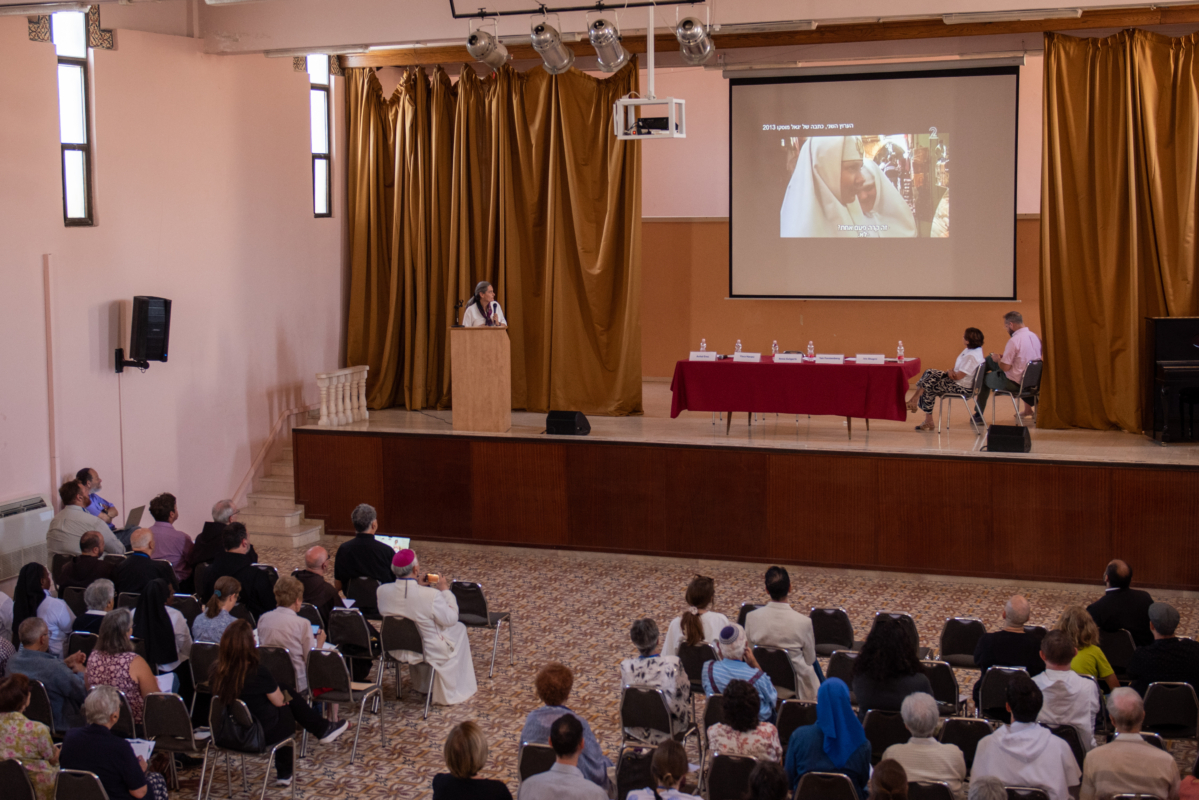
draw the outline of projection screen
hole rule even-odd
[[[1018,66],[971,69],[730,79],[730,296],[737,297],[1002,300],[1015,298],[1015,220]]]

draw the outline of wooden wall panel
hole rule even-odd
[[[1111,489],[1113,557],[1123,558],[1133,566],[1135,583],[1192,588],[1199,588],[1199,472],[1120,469],[1113,471]]]
[[[667,457],[674,451],[662,447],[612,446],[597,447],[577,446],[572,443],[563,446],[567,478],[566,490],[568,525],[571,545],[629,552],[643,551],[678,552],[682,542],[669,539],[665,522]]]
[[[382,441],[383,477],[387,514],[380,522],[381,528],[392,533],[417,539],[431,538],[468,539],[472,537],[473,513],[471,469],[471,442],[461,438],[436,438],[421,436],[387,436]]]
[[[767,523],[770,540],[770,551],[776,559],[809,564],[848,565],[865,565],[877,563],[876,503],[864,501],[877,495],[877,470],[875,461],[856,457],[796,458],[790,454],[771,454],[769,458],[769,491],[767,499]]]
[[[672,448],[667,464],[665,503],[664,541],[680,556],[726,557],[731,554],[754,559],[769,559],[770,543],[766,521],[768,450],[742,451],[723,448]]]
[[[360,502],[375,506],[381,520],[387,515],[383,483],[384,477],[381,437],[366,435],[323,435],[295,429],[293,436],[296,502],[304,505],[306,518],[323,520],[328,534],[354,534],[350,513]]]
[[[565,457],[560,444],[498,438],[471,441],[472,518],[472,538],[482,541],[544,545],[568,545]]]

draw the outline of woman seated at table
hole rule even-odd
[[[953,370],[944,371],[935,369],[926,369],[917,384],[917,390],[907,404],[909,411],[914,412],[918,409],[925,412],[925,421],[915,429],[921,431],[930,431],[935,429],[932,412],[938,398],[949,395],[968,397],[973,390],[974,375],[979,365],[986,361],[982,349],[984,337],[979,329],[971,327],[966,329],[964,336],[965,349],[958,356]],[[976,416],[976,421],[981,421],[981,416]]]
[[[853,782],[860,798],[867,796],[871,762],[871,745],[858,718],[851,705],[848,685],[838,678],[828,678],[818,691],[816,724],[798,727],[790,737],[784,767],[793,790],[807,772],[833,772],[847,775]]]
[[[732,755],[749,757],[759,760],[780,761],[783,754],[777,729],[772,723],[759,721],[760,698],[754,686],[744,680],[730,680],[723,693],[723,709],[724,721],[708,727],[707,734],[709,755]]]
[[[477,284],[474,294],[468,304],[461,323],[465,327],[506,327],[507,323],[499,304],[495,299],[496,294],[492,285],[485,280]]]

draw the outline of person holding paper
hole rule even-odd
[[[927,369],[918,381],[916,391],[907,404],[908,410],[914,412],[918,409],[925,412],[925,421],[915,429],[919,431],[930,431],[935,429],[932,412],[938,398],[950,395],[969,396],[973,389],[975,371],[985,359],[982,349],[985,338],[979,329],[970,326],[964,333],[965,348],[958,356],[953,369],[945,371],[934,369]],[[982,422],[981,417],[976,411],[975,422]]]
[[[507,327],[507,323],[499,304],[495,299],[496,294],[493,286],[489,282],[483,281],[476,285],[475,292],[464,313],[462,323],[463,327]]]
[[[60,761],[63,769],[84,770],[97,775],[110,800],[169,800],[165,778],[159,773],[149,771],[145,758],[136,755],[130,742],[113,733],[112,729],[120,718],[120,699],[117,689],[108,685],[99,685],[92,690],[83,704],[83,710],[88,722],[86,726],[68,731],[61,752]]]

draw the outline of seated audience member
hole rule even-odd
[[[225,499],[217,502],[212,509],[213,521],[205,522],[200,534],[196,537],[187,560],[187,567],[194,572],[199,564],[211,562],[225,551],[224,540],[224,533],[227,526],[240,511],[231,500]],[[248,552],[253,563],[258,561],[257,554],[252,545]]]
[[[42,723],[27,719],[23,713],[31,701],[30,682],[26,676],[17,674],[0,680],[0,760],[13,758],[19,759],[25,768],[39,800],[52,800],[58,766],[58,749],[53,743],[49,729]]]
[[[395,581],[391,566],[395,551],[389,546],[375,539],[378,524],[376,510],[368,504],[359,504],[352,513],[351,520],[357,534],[339,546],[334,567],[335,588],[344,592],[353,579],[361,577],[373,578],[382,585],[391,583]],[[366,613],[373,613],[377,609],[361,608]]]
[[[777,729],[772,723],[759,721],[759,698],[756,689],[747,682],[740,680],[730,680],[723,693],[723,707],[724,721],[707,728],[707,738],[710,757],[717,754],[744,756],[761,760],[780,761],[783,754]]]
[[[143,720],[144,706],[144,697],[160,690],[155,676],[147,661],[133,651],[132,637],[133,633],[132,614],[129,609],[118,608],[108,614],[101,625],[97,643],[87,660],[86,673],[86,686],[88,690],[99,685],[115,686],[126,695],[134,721],[140,724]]]
[[[1007,800],[1007,792],[1003,781],[995,777],[988,776],[972,777],[969,784],[968,800]]]
[[[260,663],[256,651],[252,630],[248,622],[238,619],[227,628],[221,639],[217,662],[210,676],[211,693],[227,705],[239,699],[243,701],[254,718],[263,725],[265,743],[272,745],[294,735],[297,723],[323,743],[331,743],[348,728],[348,720],[335,723],[326,720],[299,695],[292,695],[289,702],[268,670]],[[276,756],[277,786],[290,786],[293,772],[294,747],[278,749]]]
[[[318,611],[323,621],[327,624],[329,615],[338,600],[338,590],[325,579],[330,564],[328,554],[324,547],[317,545],[305,552],[305,567],[294,575],[303,585],[303,602],[313,605]]]
[[[1055,627],[1066,635],[1078,652],[1071,661],[1071,668],[1077,673],[1084,676],[1091,676],[1111,689],[1119,688],[1119,681],[1105,655],[1099,646],[1099,629],[1089,613],[1081,606],[1069,606],[1064,610]]]
[[[1075,728],[1084,749],[1089,750],[1096,746],[1093,732],[1096,717],[1100,710],[1098,693],[1095,684],[1073,671],[1071,664],[1076,652],[1074,646],[1063,632],[1055,630],[1045,636],[1041,644],[1041,655],[1047,669],[1034,679],[1043,696],[1043,705],[1037,720],[1042,723],[1053,725],[1069,725]]]
[[[873,769],[870,780],[868,800],[906,800],[908,793],[908,776],[903,766],[894,760],[889,760],[884,758]]]
[[[503,780],[481,779],[477,777],[487,763],[488,742],[480,727],[474,721],[468,720],[455,726],[447,737],[443,752],[448,772],[435,775],[432,782],[433,800],[511,800],[511,794]]]
[[[674,618],[669,625],[663,646],[663,651],[666,655],[677,656],[680,644],[695,645],[706,643],[715,644],[720,632],[730,622],[726,616],[710,610],[714,600],[715,584],[712,578],[703,576],[696,576],[687,587],[685,599],[689,608],[679,617]]]
[[[549,742],[557,757],[556,763],[546,772],[532,776],[521,783],[518,795],[519,800],[562,800],[567,797],[576,800],[607,800],[607,792],[588,779],[579,765],[586,746],[585,729],[581,720],[571,713],[564,713],[550,723]]]
[[[863,718],[867,710],[874,709],[899,712],[905,698],[914,692],[932,693],[931,683],[922,670],[917,653],[917,643],[912,641],[909,630],[897,619],[884,615],[876,618],[858,656],[854,661],[852,689]]]
[[[84,614],[75,618],[72,630],[90,633],[98,635],[103,620],[106,614],[114,608],[115,590],[112,581],[101,578],[89,585],[84,593],[84,599],[86,610]]]
[[[188,564],[193,544],[191,536],[175,528],[173,524],[178,518],[177,501],[174,495],[169,493],[162,493],[154,498],[148,508],[155,521],[150,529],[154,535],[154,547],[152,555],[154,559],[167,561],[171,564],[177,579],[176,586],[190,578],[192,569]]]
[[[118,595],[122,593],[140,594],[149,582],[156,579],[164,580],[170,585],[173,593],[178,585],[174,570],[168,562],[154,559],[155,539],[154,534],[148,527],[134,530],[130,538],[132,550],[123,561],[115,566],[112,577]]]
[[[139,599],[133,614],[133,635],[145,644],[147,660],[161,674],[171,673],[175,675],[177,692],[190,704],[194,692],[189,668],[184,666],[190,655],[190,650],[193,642],[189,626],[183,614],[169,604],[173,598],[167,582],[157,579],[148,584]]]
[[[1179,612],[1171,605],[1155,601],[1149,608],[1148,614],[1154,640],[1152,644],[1137,649],[1128,664],[1127,671],[1132,680],[1131,687],[1143,696],[1152,682],[1187,682],[1199,692],[1199,642],[1177,638],[1175,632],[1180,620]]]
[[[934,369],[925,370],[918,382],[916,391],[907,404],[908,410],[914,413],[919,409],[925,413],[925,420],[916,430],[929,431],[934,430],[933,417],[934,406],[939,398],[950,395],[968,397],[973,389],[973,381],[976,370],[985,360],[982,349],[985,338],[979,329],[971,327],[965,330],[964,338],[965,348],[958,356],[953,369],[945,371]]]
[[[1179,800],[1199,800],[1199,758],[1191,768],[1191,773],[1183,777],[1179,790]]]
[[[1031,610],[1027,599],[1020,595],[1013,595],[1004,605],[1003,629],[980,636],[974,652],[974,660],[980,671],[980,680],[975,682],[973,695],[977,706],[981,684],[981,675],[993,666],[1024,667],[1030,676],[1035,676],[1044,671],[1044,663],[1040,656],[1040,640],[1036,635],[1025,631],[1024,627],[1030,618]]]
[[[545,706],[532,710],[527,717],[518,743],[533,743],[544,744],[549,742],[551,725],[564,714],[578,717],[582,730],[583,750],[577,761],[577,767],[588,781],[604,789],[609,784],[607,770],[613,764],[603,753],[599,743],[586,720],[578,716],[565,705],[573,685],[573,675],[568,667],[559,663],[550,663],[540,669],[535,679],[535,691]]]
[[[91,500],[85,487],[75,479],[64,483],[58,491],[63,507],[51,520],[47,534],[47,559],[58,553],[73,555],[80,554],[80,540],[83,534],[93,530],[100,534],[104,541],[104,552],[122,554],[126,551],[124,546],[103,520],[90,514],[85,510]]]
[[[62,660],[49,652],[49,633],[44,621],[37,617],[31,617],[22,622],[19,628],[20,650],[8,660],[7,671],[9,675],[21,674],[44,685],[49,698],[56,730],[61,731],[79,723],[79,709],[86,696],[83,676],[85,656],[81,651]]]
[[[1070,800],[1069,788],[1079,784],[1081,772],[1069,745],[1036,721],[1042,707],[1042,693],[1033,680],[1018,674],[1007,685],[1007,707],[1012,717],[1012,723],[979,740],[970,778],[992,776],[1001,779],[1006,785],[1040,788],[1053,800]]]
[[[1154,638],[1149,626],[1149,608],[1154,601],[1148,592],[1131,588],[1133,570],[1126,562],[1116,559],[1107,564],[1104,577],[1106,587],[1104,595],[1086,608],[1100,630],[1114,632],[1124,629],[1130,632],[1137,647],[1143,647],[1152,643]]]
[[[241,586],[240,599],[256,619],[275,607],[273,588],[276,579],[272,574],[255,566],[254,558],[250,554],[251,547],[244,524],[235,522],[228,525],[224,533],[225,551],[216,558],[204,577],[204,586],[197,587],[201,600],[205,602],[212,597],[216,582],[219,578],[227,576],[237,579]]]
[[[97,774],[109,800],[169,800],[165,778],[159,773],[150,771],[144,759],[135,755],[130,743],[111,731],[120,716],[120,701],[116,688],[106,685],[99,685],[90,692],[83,707],[87,722],[86,726],[68,732],[62,747],[60,761],[63,769],[83,770]]]
[[[235,619],[231,613],[239,598],[240,584],[235,578],[224,576],[216,581],[212,595],[208,600],[202,613],[197,616],[192,626],[193,642],[219,643],[224,631]]]
[[[788,786],[788,777],[782,766],[775,762],[758,761],[750,774],[749,785],[746,795],[747,800],[786,800],[791,795]]]
[[[76,479],[87,492],[89,496],[89,502],[85,509],[90,514],[99,518],[115,533],[117,532],[114,522],[119,513],[113,505],[98,494],[102,487],[102,483],[97,471],[91,468],[83,468],[76,473]]]
[[[765,577],[766,589],[771,602],[747,615],[745,628],[748,641],[752,645],[761,645],[788,649],[798,682],[796,699],[814,702],[820,682],[814,667],[817,661],[812,622],[807,616],[794,610],[788,601],[791,590],[791,581],[785,567],[773,566],[767,570]]]
[[[11,658],[17,652],[9,638],[0,638],[0,678],[4,678],[8,675],[7,668],[8,663]]]
[[[58,658],[63,655],[67,639],[73,628],[74,614],[63,600],[53,597],[49,591],[52,586],[48,570],[40,564],[32,561],[21,568],[14,591],[14,612],[13,625],[18,629],[26,619],[36,616],[45,622],[49,635],[49,652]]]
[[[303,587],[297,579],[284,575],[275,583],[274,590],[276,608],[263,615],[258,621],[257,631],[259,645],[287,648],[299,685],[283,687],[290,691],[302,693],[307,690],[306,659],[310,650],[321,648],[325,642],[325,633],[322,629],[315,637],[310,622],[298,615],[302,599]]]
[[[420,632],[424,647],[424,655],[403,651],[392,651],[392,657],[410,666],[414,689],[422,693],[433,692],[433,703],[451,705],[464,702],[476,693],[477,687],[467,630],[459,620],[457,602],[449,587],[449,579],[444,575],[439,576],[436,584],[430,583],[428,574],[420,572],[419,560],[413,550],[404,549],[393,555],[391,568],[396,580],[380,587],[377,593],[378,611],[385,616],[397,616],[412,620]]]
[[[905,769],[908,782],[922,781],[945,782],[958,800],[964,800],[966,793],[967,768],[963,754],[957,745],[940,743],[934,736],[939,719],[937,701],[929,694],[917,692],[908,695],[902,702],[901,713],[905,726],[912,735],[906,743],[890,745],[882,755],[882,759],[896,761]]]
[[[658,628],[653,619],[647,617],[634,622],[630,630],[630,636],[640,655],[636,658],[625,659],[620,666],[621,686],[646,686],[661,689],[670,715],[671,732],[656,731],[644,728],[627,728],[625,734],[637,741],[655,744],[670,738],[670,733],[677,734],[686,731],[690,723],[690,682],[677,656],[661,656],[660,651],[660,637]]]
[[[0,592],[0,639],[7,639],[10,643],[14,641],[14,634],[17,627],[13,624],[14,608],[14,600],[7,594]]]
[[[651,760],[651,775],[657,788],[644,788],[631,791],[627,796],[628,800],[703,800],[699,796],[684,793],[680,790],[684,779],[690,770],[685,748],[676,740],[667,740],[658,745]],[[785,775],[783,781],[785,789]]]
[[[95,531],[89,531],[80,538],[81,554],[63,566],[59,576],[58,584],[60,591],[73,587],[86,589],[94,580],[110,578],[115,566],[103,559],[103,536]]]
[[[978,396],[979,411],[984,410],[991,390],[1001,390],[1014,393],[1018,392],[1029,362],[1042,359],[1042,347],[1040,339],[1025,326],[1020,312],[1012,311],[1003,315],[1004,325],[1010,336],[1001,356],[994,353],[987,355],[984,383]],[[1026,399],[1021,416],[1027,418],[1033,417],[1032,407]]]
[[[778,694],[769,678],[760,668],[749,646],[743,629],[734,622],[721,630],[717,643],[721,659],[706,662],[701,675],[701,683],[707,696],[722,693],[731,680],[738,679],[748,682],[757,690],[760,700],[760,720],[773,721]]]
[[[785,762],[786,773],[792,790],[797,786],[803,775],[809,772],[833,772],[847,775],[853,782],[859,797],[866,797],[871,765],[871,746],[860,721],[851,706],[849,687],[838,678],[829,678],[821,686],[818,692],[816,724],[798,727],[789,739]]]
[[[1119,688],[1112,691],[1108,699],[1108,710],[1117,734],[1111,741],[1090,751],[1085,760],[1079,800],[1100,800],[1122,794],[1144,794],[1171,800],[1179,797],[1180,780],[1178,767],[1173,755],[1146,742],[1139,734],[1144,717],[1143,701],[1135,691],[1129,688]]]

